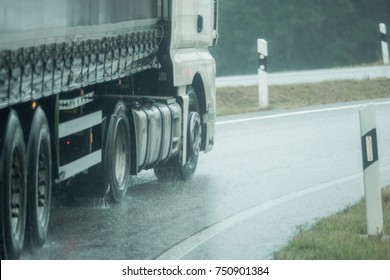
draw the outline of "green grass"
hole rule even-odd
[[[265,109],[290,109],[314,105],[328,104],[387,97],[390,97],[390,79],[378,79],[370,80],[354,80],[332,81],[317,83],[291,85],[269,86],[269,107]],[[258,104],[258,90],[256,86],[253,87],[229,87],[217,89],[217,116],[249,112],[259,111]]]
[[[390,238],[381,240],[379,237],[362,238],[367,232],[364,199],[355,205],[348,207],[341,212],[320,220],[309,229],[305,230],[300,230],[296,236],[292,238],[286,246],[280,250],[274,253],[273,258],[279,260],[372,260],[390,260]],[[384,188],[382,194],[384,225],[384,234],[390,234],[390,187]]]

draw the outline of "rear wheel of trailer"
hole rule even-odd
[[[5,126],[5,130],[0,137],[1,141],[1,150],[0,168],[1,172],[0,176],[1,196],[1,259],[15,259],[19,258],[22,252],[25,234],[27,207],[27,189],[26,178],[27,172],[26,167],[25,146],[22,128],[17,113],[12,109],[8,116]]]

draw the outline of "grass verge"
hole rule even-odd
[[[291,85],[269,86],[269,107],[266,109],[290,109],[314,105],[328,104],[386,97],[390,97],[390,79],[378,79],[370,80],[354,80],[332,81],[317,83]],[[259,111],[258,104],[258,88],[254,86],[252,87],[229,87],[217,89],[217,116],[241,113]]]
[[[367,229],[365,211],[365,202],[362,200],[355,205],[347,207],[346,209],[336,214],[320,220],[309,229],[305,230],[300,230],[296,236],[292,238],[286,246],[280,250],[274,253],[273,258],[279,260],[390,260],[390,239],[382,239],[378,237],[365,238],[361,236],[367,234]],[[383,210],[384,222],[384,234],[390,234],[390,187],[386,187],[382,191]]]

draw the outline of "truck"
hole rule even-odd
[[[85,187],[89,194],[106,198],[113,203],[121,203],[133,177],[143,170],[153,169],[157,178],[164,180],[189,180],[196,170],[200,151],[209,152],[214,144],[216,110],[215,83],[216,67],[210,49],[218,40],[218,0],[9,0],[0,0],[0,160],[1,238],[0,251],[2,259],[18,259],[24,250],[39,250],[47,240],[52,194],[58,188],[65,188],[77,182],[75,189]]]

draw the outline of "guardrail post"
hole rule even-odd
[[[386,26],[384,23],[380,23],[379,26],[380,33],[381,37],[381,42],[382,50],[383,62],[385,65],[389,64],[389,53],[388,44],[386,36]]]
[[[263,39],[258,39],[257,41],[258,57],[259,64],[258,71],[258,97],[259,107],[262,108],[268,107],[269,100],[268,99],[268,82],[267,63],[268,49],[267,45],[267,41]]]
[[[371,104],[359,111],[360,117],[360,125],[362,149],[363,163],[364,183],[366,208],[367,228],[369,237],[370,236],[383,234],[383,216],[382,209],[381,186],[379,160],[376,129],[375,112],[375,106]]]

